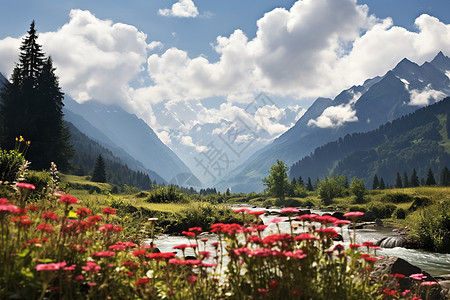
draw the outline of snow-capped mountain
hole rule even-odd
[[[420,66],[406,59],[399,62],[395,68],[389,71],[383,76],[366,80],[362,86],[354,86],[342,92],[332,100],[327,98],[318,98],[292,128],[283,134],[269,145],[260,150],[244,163],[235,169],[221,182],[216,186],[220,189],[231,187],[234,192],[241,192],[259,191],[263,189],[261,179],[268,175],[268,171],[278,158],[289,165],[307,155],[317,147],[350,133],[359,132],[366,132],[429,104],[442,100],[446,95],[450,95],[450,59],[441,52],[431,62],[427,62]]]

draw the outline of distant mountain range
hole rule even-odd
[[[315,149],[313,154],[307,156],[292,165],[290,169],[290,178],[296,178],[300,176],[305,179],[309,176],[313,181],[317,178],[322,178],[326,175],[345,175],[350,179],[354,177],[361,178],[365,181],[366,187],[370,188],[374,176],[383,177],[386,184],[394,185],[397,172],[401,174],[405,173],[410,174],[414,168],[420,178],[425,178],[430,167],[436,176],[444,167],[450,166],[450,96],[443,100],[427,107],[417,110],[413,113],[383,125],[377,129],[366,133],[359,133],[349,134],[342,138]]]
[[[242,192],[259,191],[263,189],[261,179],[268,175],[268,169],[279,159],[290,165],[301,159],[312,152],[316,148],[345,135],[357,132],[366,132],[377,128],[381,125],[400,117],[413,112],[419,108],[439,101],[450,94],[450,59],[440,52],[431,62],[427,62],[420,66],[404,58],[394,69],[389,71],[383,76],[366,80],[362,86],[354,86],[342,92],[333,99],[325,98],[318,98],[292,128],[275,140],[271,144],[256,152],[251,158],[228,174],[216,187],[220,190],[231,187],[233,192]]]
[[[66,120],[70,122],[82,132],[95,141],[106,148],[111,150],[113,154],[119,157],[131,167],[140,170],[150,170],[155,172],[161,176],[165,181],[175,183],[200,187],[201,183],[192,173],[189,169],[158,137],[155,133],[144,121],[133,114],[128,113],[118,106],[105,105],[95,101],[90,101],[80,104],[66,95],[64,111]]]

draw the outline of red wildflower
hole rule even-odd
[[[192,285],[192,284],[196,282],[197,278],[196,276],[192,275],[188,277],[188,283]]]
[[[284,254],[287,257],[295,258],[300,259],[302,259],[306,257],[307,255],[302,253],[304,252],[301,250],[296,250],[295,252],[289,251]]]
[[[263,231],[269,226],[267,225],[255,225],[257,226],[253,226],[252,229],[256,231]]]
[[[435,281],[425,281],[420,284],[423,286],[429,286],[438,285],[439,283]]]
[[[265,289],[259,288],[257,289],[258,293],[263,294],[267,294],[269,291],[269,289]]]
[[[383,293],[388,296],[392,296],[396,294],[398,292],[395,290],[385,289],[384,288]]]
[[[399,278],[399,279],[407,277],[405,275],[396,273],[396,274],[392,276],[395,278]]]
[[[107,207],[103,209],[102,214],[107,215],[115,215],[116,209],[114,209],[110,207]]]
[[[58,270],[66,265],[66,263],[65,262],[61,262],[59,263],[55,263],[43,264],[39,264],[36,266],[36,270],[39,271],[51,271]]]
[[[188,236],[194,237],[197,235],[193,232],[185,231],[182,231],[182,234]]]
[[[316,237],[309,233],[302,233],[297,236],[295,237],[294,238],[295,241],[310,240],[317,240],[317,237]]]
[[[34,205],[31,205],[27,206],[27,209],[31,211],[38,211],[39,209],[39,207]]]
[[[279,283],[275,280],[273,280],[268,283],[268,284],[270,288],[270,289],[274,290],[277,290],[279,286]]]
[[[96,264],[97,263],[91,261],[87,261],[86,264],[86,266],[83,266],[82,269],[87,270],[85,271],[91,272],[91,271],[95,273],[96,273],[102,268]]]
[[[348,220],[336,220],[334,223],[335,226],[339,226],[340,227],[346,224],[352,223]]]
[[[113,227],[113,231],[118,232],[120,232],[124,230],[121,226],[117,225]]]
[[[136,286],[143,285],[147,284],[149,282],[149,278],[145,277],[143,278],[141,278],[135,281],[135,284]]]
[[[250,212],[249,213],[249,214],[257,216],[259,216],[266,213],[265,211],[252,211]]]
[[[193,228],[189,228],[189,232],[202,232],[202,228],[200,227],[191,227]]]
[[[171,248],[173,249],[179,249],[194,248],[198,246],[197,244],[181,244],[183,245],[178,245]]]
[[[62,203],[66,203],[67,205],[70,204],[74,204],[78,203],[78,199],[72,196],[68,195],[63,195],[62,197],[61,195],[60,202]]]
[[[101,251],[97,252],[91,253],[91,256],[102,257],[110,257],[115,255],[116,253],[112,251]]]
[[[21,188],[29,189],[31,190],[35,190],[35,186],[33,184],[20,182],[18,183],[16,183],[16,187]]]
[[[411,278],[417,280],[421,280],[427,278],[427,276],[425,276],[425,275],[421,273],[416,273],[418,274],[413,274],[409,276]]]
[[[362,247],[362,245],[356,244],[350,244],[350,248],[353,249],[358,249],[356,248]]]
[[[373,242],[367,241],[363,243],[363,246],[370,247],[370,246],[374,246]]]
[[[288,207],[281,209],[280,213],[290,214],[294,214],[299,213],[299,210],[292,207]]]
[[[14,212],[18,209],[17,206],[11,205],[2,205],[4,204],[0,205],[0,212]]]
[[[136,250],[131,253],[135,256],[136,256],[136,257],[145,255],[146,253],[145,249],[139,249],[141,250]]]
[[[303,215],[302,215],[298,217],[295,218],[298,220],[304,221],[308,221],[312,222],[315,221],[316,217],[318,217],[318,215],[316,214],[305,214]]]
[[[44,223],[42,223],[38,225],[36,229],[39,230],[44,231],[49,233],[53,233],[52,226],[52,225]]]
[[[338,221],[338,219],[329,215],[324,215],[322,216],[317,216],[315,219],[316,222],[319,222],[323,224],[331,224],[337,221]]]
[[[315,231],[319,233],[320,236],[326,236],[332,238],[336,237],[339,234],[334,230],[336,229],[329,227],[331,228],[326,228],[316,229]]]
[[[374,257],[364,257],[364,258],[367,262],[372,263],[376,262],[378,259]]]
[[[52,220],[56,220],[58,219],[58,215],[57,215],[52,211],[47,211],[42,214],[42,218],[43,218],[47,220],[52,219]]]
[[[0,198],[0,205],[9,205],[13,203],[5,198]]]
[[[244,213],[248,213],[252,211],[251,210],[247,208],[240,208],[238,209],[234,209],[234,212],[237,213],[242,213],[240,212]]]
[[[255,235],[252,235],[247,238],[247,242],[252,243],[259,244],[263,242],[263,241],[259,236]]]
[[[284,218],[278,217],[273,218],[271,221],[270,219],[270,223],[278,223],[284,221]]]
[[[113,229],[114,225],[112,224],[106,224],[100,227],[99,228],[100,231],[113,231]]]
[[[203,256],[201,257],[208,259],[210,256],[210,252],[208,251],[200,251],[199,254]]]
[[[94,224],[98,223],[101,219],[101,216],[97,215],[92,215],[94,216],[89,216],[88,219],[88,221],[94,223]]]
[[[151,259],[162,260],[173,258],[175,257],[175,253],[171,252],[167,252],[163,253],[149,253],[145,256]]]
[[[353,212],[348,212],[343,215],[345,217],[349,218],[353,221],[355,221],[360,217],[364,215],[364,213],[363,212],[355,211]]]
[[[86,217],[86,216],[91,214],[91,210],[86,208],[87,207],[82,207],[76,211],[76,214],[82,217]]]

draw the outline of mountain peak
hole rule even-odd
[[[445,72],[446,71],[450,70],[450,58],[444,55],[442,51],[440,51],[434,58],[430,63],[435,67],[440,70]]]

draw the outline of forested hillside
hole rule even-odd
[[[70,141],[75,151],[75,155],[71,161],[73,168],[72,173],[76,175],[85,175],[90,173],[93,169],[96,161],[99,155],[103,157],[105,164],[107,182],[121,186],[125,184],[143,189],[150,189],[152,184],[155,183],[161,184],[166,182],[154,172],[151,177],[147,174],[143,172],[130,169],[127,165],[121,162],[120,159],[114,156],[111,151],[103,147],[96,142],[90,139],[82,133],[71,123],[66,123],[71,133],[71,137]]]
[[[335,174],[344,175],[350,178],[356,177],[361,178],[368,184],[374,176],[383,177],[386,183],[393,185],[395,181],[397,173],[411,172],[415,169],[419,178],[425,178],[430,167],[435,174],[439,174],[440,170],[450,165],[450,98],[448,97],[440,102],[418,110],[411,114],[400,118],[386,124],[373,131],[362,133],[349,134],[342,138],[318,148],[310,155],[292,165],[290,172],[290,178],[301,176],[305,178],[309,177],[313,179]]]

